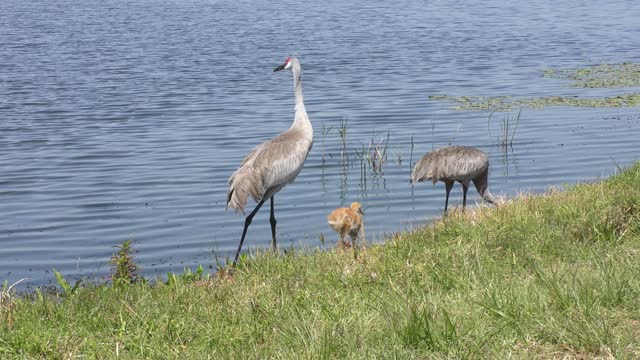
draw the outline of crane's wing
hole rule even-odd
[[[258,203],[269,189],[278,189],[293,181],[301,170],[312,145],[312,141],[309,140],[300,129],[291,128],[275,138],[256,146],[244,159],[239,169],[233,173],[229,180],[230,187],[227,197],[227,206],[243,212],[249,195]]]

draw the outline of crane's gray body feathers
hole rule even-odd
[[[232,208],[238,211],[244,211],[249,195],[256,203],[264,199],[268,199],[288,184],[293,182],[302,169],[308,154],[312,147],[312,137],[307,134],[303,128],[294,124],[291,128],[278,136],[255,147],[244,159],[239,169],[233,173],[229,179],[230,188],[227,197],[227,208]]]
[[[476,188],[485,201],[495,205],[495,203],[488,189],[488,173],[489,163],[487,155],[483,152],[477,149],[466,146],[449,146],[443,148],[437,149],[426,154],[416,163],[411,176],[411,183],[421,182],[427,180],[431,180],[434,184],[439,181],[446,183],[461,182],[466,188],[472,180]]]
[[[432,180],[434,184],[438,181],[442,180],[461,181],[469,181],[479,176],[488,169],[488,157],[481,151],[470,147],[462,146],[450,146],[435,150],[426,154],[418,161],[414,168],[411,178],[412,182],[421,182],[425,180]]]

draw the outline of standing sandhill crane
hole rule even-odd
[[[489,164],[487,156],[484,152],[475,148],[466,146],[449,146],[434,150],[424,155],[416,164],[412,173],[410,182],[413,183],[431,179],[434,185],[438,180],[444,182],[446,186],[446,199],[444,212],[446,213],[449,199],[449,195],[455,181],[461,182],[463,189],[463,211],[466,206],[466,198],[469,184],[472,180],[477,190],[485,201],[496,206],[494,199],[488,190],[488,172]]]
[[[239,169],[232,174],[228,181],[230,186],[227,196],[227,208],[233,208],[237,211],[243,212],[250,195],[258,204],[245,219],[244,228],[233,264],[234,268],[237,261],[249,226],[254,216],[265,202],[270,199],[271,203],[270,221],[272,236],[272,248],[276,250],[276,221],[274,213],[274,195],[286,185],[293,182],[303,167],[305,161],[312,147],[313,139],[313,129],[304,105],[301,82],[301,68],[299,60],[293,57],[288,57],[283,64],[273,71],[291,70],[294,78],[295,114],[292,126],[287,130],[278,136],[255,147],[244,159]]]

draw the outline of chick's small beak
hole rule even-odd
[[[362,208],[358,208],[360,209],[358,210],[360,214],[364,215],[365,213],[363,209]]]
[[[275,72],[280,71],[285,69],[286,64],[283,64],[279,66],[272,71]]]

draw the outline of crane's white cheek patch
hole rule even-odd
[[[288,61],[287,64],[286,64],[284,69],[290,69],[292,65],[292,61]]]

